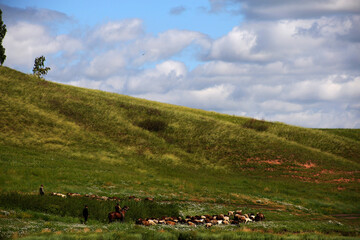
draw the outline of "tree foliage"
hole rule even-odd
[[[2,42],[4,38],[7,31],[6,26],[3,22],[2,19],[2,12],[0,8],[0,65],[2,66],[6,58],[5,52],[5,48],[3,47]]]
[[[40,78],[44,75],[48,74],[47,73],[50,69],[50,67],[45,67],[44,64],[45,60],[46,60],[44,56],[40,56],[40,57],[35,58],[35,61],[33,69],[33,74]]]

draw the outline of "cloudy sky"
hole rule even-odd
[[[183,0],[133,0],[129,1],[65,0],[59,1],[37,0],[0,0],[0,8],[3,12],[3,18],[8,30],[3,43],[7,57],[5,65],[31,74],[35,58],[44,55],[47,64],[51,69],[46,78],[52,81],[128,95],[173,104],[272,121],[278,121],[299,126],[319,128],[360,128],[360,0],[354,0]]]

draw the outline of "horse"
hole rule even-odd
[[[109,223],[111,223],[113,221],[120,220],[120,222],[123,222],[124,220],[125,214],[129,209],[129,207],[127,206],[123,206],[125,207],[121,208],[120,213],[118,212],[110,212],[108,215]]]

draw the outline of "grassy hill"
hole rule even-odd
[[[154,197],[160,201],[183,202],[194,202],[206,204],[220,204],[233,207],[247,205],[268,210],[271,217],[278,218],[281,214],[269,211],[273,209],[281,209],[304,214],[314,213],[324,215],[360,213],[360,184],[360,131],[344,129],[311,129],[292,126],[281,123],[268,122],[160,103],[122,95],[52,83],[5,67],[0,67],[0,191],[4,193],[12,191],[36,192],[40,184],[44,184],[47,191],[56,192],[73,192],[123,197],[131,195],[142,197]],[[358,232],[360,220],[356,221],[354,232]]]

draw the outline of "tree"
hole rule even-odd
[[[44,67],[44,63],[46,59],[44,58],[46,57],[43,56],[35,58],[35,61],[33,69],[33,74],[40,78],[44,75],[48,74],[47,73],[50,69],[50,67]]]
[[[0,8],[0,65],[2,66],[6,58],[5,52],[5,48],[3,47],[2,42],[4,38],[7,31],[6,26],[3,22],[2,19],[2,12]]]

